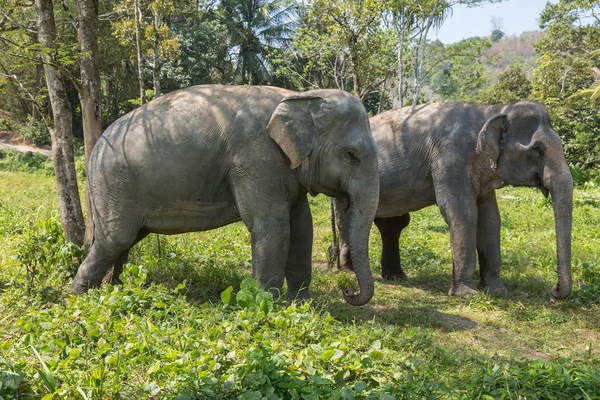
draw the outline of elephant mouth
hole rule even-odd
[[[549,189],[544,186],[543,181],[539,173],[535,173],[534,178],[535,184],[537,188],[541,191],[544,196],[544,197],[548,198],[549,194]]]

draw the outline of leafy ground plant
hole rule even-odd
[[[600,305],[598,301],[600,246],[600,188],[575,189],[573,235],[573,263],[574,293],[568,301],[551,301],[549,294],[556,277],[552,210],[533,189],[507,189],[500,191],[503,278],[510,292],[505,299],[482,294],[466,299],[447,297],[451,271],[448,230],[437,209],[432,207],[415,214],[401,239],[401,254],[408,281],[392,282],[376,279],[376,295],[369,305],[358,308],[345,305],[339,291],[352,281],[325,266],[331,237],[328,200],[320,196],[310,200],[315,224],[313,303],[291,305],[261,290],[249,276],[251,255],[247,230],[240,223],[213,231],[168,237],[151,235],[134,248],[122,277],[124,286],[105,286],[75,298],[68,287],[79,256],[77,249],[65,249],[56,215],[54,183],[46,174],[0,171],[0,398],[5,399],[62,398],[75,399],[321,399],[383,399],[406,398],[435,399],[555,399],[600,399]],[[370,257],[375,276],[379,271],[380,238],[373,230],[370,243]]]

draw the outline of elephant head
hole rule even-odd
[[[503,107],[501,113],[489,119],[480,132],[478,137],[477,152],[486,154],[492,161],[492,165],[496,170],[497,177],[506,185],[538,187],[546,197],[551,194],[554,210],[557,247],[558,273],[558,283],[552,288],[552,295],[559,300],[570,296],[572,283],[571,274],[571,244],[573,183],[571,174],[565,158],[560,137],[552,128],[548,112],[539,104],[531,102],[520,102]]]
[[[370,228],[378,206],[379,186],[376,144],[371,135],[368,116],[359,98],[340,90],[315,90],[289,96],[283,99],[272,116],[267,128],[270,135],[284,152],[290,162],[290,168],[294,170],[303,186],[313,195],[321,193],[334,198],[345,204],[349,223],[345,234],[348,238],[360,292],[356,294],[350,291],[344,291],[344,299],[351,305],[363,305],[370,301],[374,292],[374,284],[368,256],[368,244]]]

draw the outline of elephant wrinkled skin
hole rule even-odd
[[[558,134],[552,129],[548,113],[543,106],[532,102],[520,102],[510,105],[488,106],[463,103],[434,104],[390,110],[371,118],[371,129],[378,147],[380,187],[380,199],[375,221],[382,237],[382,276],[386,279],[402,279],[406,277],[401,267],[398,240],[402,230],[410,221],[409,213],[437,203],[446,222],[449,226],[453,261],[453,274],[450,295],[467,296],[476,293],[473,277],[477,253],[480,267],[480,288],[494,293],[506,293],[506,289],[500,279],[500,218],[494,190],[507,185],[537,187],[547,196],[551,193],[554,209],[558,266],[558,283],[552,290],[552,295],[559,300],[568,297],[571,291],[571,243],[573,183]],[[352,269],[352,260],[341,230],[340,268]],[[345,224],[342,217],[339,223],[340,231]]]
[[[118,276],[132,246],[151,232],[170,234],[213,229],[241,220],[251,232],[252,261],[253,273],[260,285],[279,293],[286,278],[289,297],[309,298],[308,287],[311,281],[312,219],[306,193],[324,193],[346,203],[349,220],[348,235],[360,292],[344,292],[346,301],[354,305],[363,305],[372,298],[374,287],[368,257],[368,234],[376,210],[379,190],[376,147],[371,135],[366,111],[358,98],[340,90],[316,90],[302,93],[271,87],[243,86],[196,86],[164,95],[120,118],[101,136],[90,157],[88,176],[94,222],[93,245],[72,282],[77,294],[99,285],[110,266],[115,265],[114,281],[118,283]]]

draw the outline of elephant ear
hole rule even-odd
[[[301,165],[304,160],[311,154],[316,138],[316,130],[315,123],[313,119],[313,113],[320,108],[323,98],[315,95],[296,94],[287,97],[282,100],[271,117],[267,126],[267,130],[270,136],[279,146],[290,160],[290,168],[294,169]]]
[[[478,135],[476,150],[477,154],[481,154],[489,157],[492,161],[492,167],[495,168],[502,148],[503,139],[503,135],[508,129],[508,120],[506,114],[499,114],[488,119],[480,131]]]

